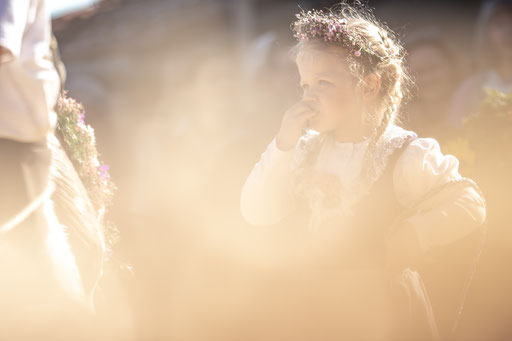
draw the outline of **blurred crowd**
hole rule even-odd
[[[110,165],[112,178],[118,188],[109,216],[121,233],[106,277],[116,277],[116,288],[105,289],[105,296],[115,290],[119,316],[118,328],[132,326],[131,337],[142,340],[270,340],[281,324],[288,324],[285,302],[293,283],[286,271],[300,261],[296,248],[305,233],[293,221],[268,228],[255,228],[245,223],[238,210],[241,186],[260,155],[277,132],[284,112],[301,97],[297,70],[289,52],[294,42],[289,26],[300,4],[303,8],[333,6],[336,1],[241,1],[103,0],[90,9],[54,19],[53,26],[67,70],[69,95],[84,104],[87,123],[94,127],[101,158]],[[370,4],[400,36],[406,49],[409,68],[414,81],[400,123],[422,137],[433,137],[461,160],[461,167],[480,183],[489,204],[489,236],[466,306],[463,324],[466,340],[504,340],[512,334],[504,319],[512,313],[512,276],[508,270],[512,262],[512,243],[506,195],[511,189],[509,157],[500,168],[475,152],[473,136],[465,130],[467,120],[480,113],[490,89],[505,94],[504,110],[512,123],[512,101],[505,96],[512,93],[512,2],[508,0],[485,0],[481,2],[434,2],[370,0]],[[509,155],[512,139],[503,138],[493,148],[498,155]]]

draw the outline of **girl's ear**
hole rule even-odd
[[[378,73],[373,73],[366,76],[363,80],[361,87],[361,92],[363,100],[367,101],[371,101],[375,100],[378,96],[380,92],[381,88],[381,77]]]

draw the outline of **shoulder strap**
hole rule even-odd
[[[389,196],[389,193],[393,193],[393,172],[395,168],[396,164],[407,148],[410,144],[418,138],[415,134],[406,139],[400,147],[398,147],[392,152],[387,161],[387,164],[382,174],[378,180],[373,184],[372,188],[369,193],[369,196],[374,196],[378,193],[381,193],[383,195]],[[390,199],[394,199],[396,206],[400,206],[398,202],[393,195]],[[402,216],[402,209],[399,210],[398,216]],[[394,218],[390,221],[392,222],[395,220]]]
[[[387,171],[392,172],[394,171],[395,166],[399,159],[407,148],[413,142],[418,139],[418,135],[412,135],[404,142],[400,148],[398,148],[393,152],[388,161]]]

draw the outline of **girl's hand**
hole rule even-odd
[[[302,100],[288,109],[283,118],[280,129],[276,137],[276,145],[280,150],[287,151],[295,147],[301,136],[303,131],[306,127],[308,122],[316,113],[312,110],[310,106],[303,101]]]

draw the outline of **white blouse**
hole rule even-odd
[[[253,225],[269,225],[277,223],[295,210],[294,183],[291,174],[291,168],[296,150],[286,151],[279,150],[274,139],[269,145],[247,179],[242,191],[241,200],[241,212],[245,219]],[[431,247],[452,242],[470,233],[485,220],[485,202],[472,187],[453,186],[448,188],[408,221],[415,229],[421,246],[425,250]],[[454,156],[442,154],[438,142],[430,138],[419,138],[410,143],[399,158],[395,166],[393,176],[394,195],[403,207],[411,207],[433,189],[452,180],[462,178],[458,171],[459,162]],[[322,189],[323,194],[332,193],[333,212],[346,214],[361,195],[361,170],[367,142],[355,143],[340,143],[328,138],[321,148],[313,168],[312,178],[316,188]],[[320,210],[330,210],[329,205],[320,203],[320,197],[313,190],[309,203],[311,207],[313,220]]]

